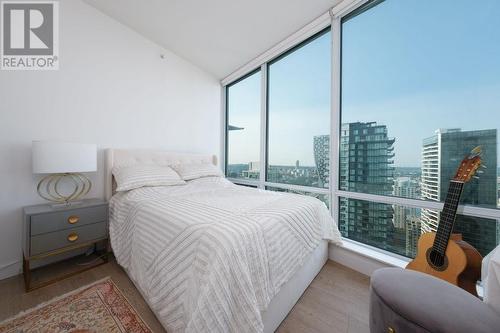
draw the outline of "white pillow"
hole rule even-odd
[[[203,164],[199,163],[197,164],[179,164],[172,167],[180,176],[183,180],[191,180],[203,177],[216,176],[223,176],[222,172],[219,168],[212,164]]]
[[[179,185],[186,184],[173,169],[167,166],[147,165],[134,165],[132,166],[128,166],[116,167],[111,170],[115,178],[117,185],[116,191],[126,191],[147,186],[158,186]]]

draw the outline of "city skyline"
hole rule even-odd
[[[342,125],[339,154],[339,185],[341,190],[407,198],[443,201],[449,183],[461,161],[471,149],[479,145],[483,147],[483,162],[490,166],[478,180],[474,179],[464,187],[463,203],[493,208],[500,207],[500,177],[497,161],[497,129],[465,131],[458,129],[439,129],[431,136],[422,139],[420,153],[422,161],[421,167],[400,168],[393,166],[396,156],[393,147],[397,140],[388,136],[388,129],[385,125],[374,122],[362,123],[357,122]],[[439,211],[342,198],[341,196],[339,211],[339,229],[345,237],[411,257],[416,255],[417,240],[422,232],[436,231],[439,220]],[[315,166],[303,166],[298,160],[292,165],[269,165],[267,179],[271,183],[291,184],[304,186],[328,188],[330,169],[330,135],[320,135],[313,138]],[[455,229],[484,255],[497,245],[500,236],[500,229],[496,220],[458,215]],[[241,166],[240,175],[246,178],[259,179],[260,163],[249,163],[248,168]],[[327,204],[325,195],[312,194]]]
[[[488,169],[479,181],[474,180],[464,187],[464,203],[480,208],[500,208],[500,147],[497,133],[500,128],[500,65],[500,37],[496,15],[500,10],[500,1],[484,0],[478,13],[470,16],[470,4],[464,1],[445,0],[439,1],[411,0],[407,1],[382,1],[367,10],[344,17],[341,22],[340,41],[333,40],[329,29],[266,64],[267,81],[257,72],[227,90],[239,90],[241,100],[233,101],[229,97],[228,124],[244,129],[228,132],[228,175],[260,177],[262,173],[253,166],[266,163],[267,182],[303,186],[304,194],[313,195],[307,188],[330,188],[338,186],[342,191],[381,195],[388,199],[386,205],[377,201],[350,199],[333,191],[328,193],[339,202],[339,227],[345,237],[407,256],[415,256],[417,239],[422,231],[435,231],[440,212],[399,206],[396,197],[443,201],[449,182],[463,157],[477,145],[483,145],[483,159]],[[464,238],[485,254],[497,244],[500,236],[500,223],[493,217],[485,218],[458,216],[456,229],[464,234]],[[338,137],[339,154],[330,155],[331,135]],[[339,55],[342,59],[340,67],[332,71],[332,55]],[[340,81],[339,94],[332,90],[332,77]],[[332,171],[338,175],[338,184],[329,184]],[[263,143],[268,148],[262,153]]]
[[[428,135],[421,138],[420,142],[425,139],[433,136],[442,131],[458,130],[466,132],[473,131],[477,131],[492,130],[497,131],[497,129],[491,128],[480,128],[465,130],[463,128],[452,127],[448,128],[437,128],[433,130],[433,133],[429,133]],[[312,155],[312,164],[305,164],[301,159],[296,159],[288,163],[272,164],[268,164],[275,166],[295,166],[296,162],[299,161],[301,166],[306,167],[316,167],[316,162],[314,156],[314,150],[315,149],[311,149]],[[417,163],[412,165],[397,165],[397,159],[394,160],[394,166],[400,168],[422,168],[422,158]],[[241,162],[231,163],[229,164],[236,165],[240,165],[257,162],[259,159],[257,158],[253,160],[242,160]],[[330,134],[322,134],[313,136],[313,143],[311,146],[314,148],[314,139],[318,137],[330,137]],[[498,173],[500,177],[500,151],[496,154],[497,156]],[[388,135],[390,137],[395,139],[394,146],[396,146],[399,138]],[[366,123],[374,122],[378,123],[387,127],[386,125],[377,121],[369,121]],[[417,152],[421,158],[421,150]],[[342,125],[350,124],[348,123],[343,123]],[[398,153],[395,153],[396,158]],[[353,123],[359,123],[358,121]],[[394,152],[397,152],[396,148]],[[390,133],[389,130],[388,128],[388,133]]]

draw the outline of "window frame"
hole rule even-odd
[[[270,66],[286,57],[296,51],[304,47],[325,34],[329,31],[332,32],[331,25],[317,32],[303,41],[262,65],[265,69],[265,91],[262,93],[265,94],[265,109],[262,111],[265,112],[265,163],[264,165],[265,169],[263,186],[276,187],[281,188],[278,186],[272,186],[268,184],[292,185],[296,190],[297,187],[311,189],[314,187],[303,186],[291,184],[277,183],[267,181],[268,171],[270,166],[269,161],[269,88],[268,90],[269,82],[269,78],[268,74]],[[331,111],[330,113],[330,130],[333,121]],[[323,194],[325,192],[308,191],[307,192]],[[330,42],[331,52],[334,51]],[[329,154],[331,155],[331,144]],[[324,189],[322,188],[316,187],[315,189]],[[286,188],[292,189],[292,187],[288,187]],[[326,187],[325,190],[330,191]],[[330,206],[331,204],[331,197],[330,200]]]
[[[328,195],[330,206],[332,202],[331,190],[326,188],[311,187],[291,184],[278,183],[267,181],[268,161],[268,144],[269,132],[268,119],[269,121],[268,86],[269,82],[268,77],[268,72],[269,66],[297,50],[305,46],[329,31],[331,32],[331,26],[329,25],[320,29],[297,44],[287,49],[275,57],[263,63],[258,67],[245,74],[239,78],[223,86],[223,114],[224,116],[223,137],[224,146],[222,150],[224,153],[224,175],[227,171],[228,137],[228,117],[229,113],[228,102],[228,89],[239,82],[256,73],[260,72],[261,76],[261,109],[260,164],[259,180],[255,180],[235,178],[226,178],[236,184],[256,186],[261,189],[266,189],[266,187],[272,187],[306,192],[311,193]],[[330,129],[332,125],[331,112],[330,114]],[[330,146],[330,155],[332,150]]]
[[[342,25],[342,20],[352,17],[375,6],[385,0],[344,0],[329,11],[273,48],[250,62],[221,81],[222,86],[223,102],[222,108],[224,117],[223,121],[225,125],[222,131],[224,146],[222,151],[227,153],[227,87],[239,81],[250,74],[260,70],[261,74],[261,135],[260,139],[261,147],[260,176],[259,181],[229,178],[227,179],[237,184],[254,185],[261,189],[272,187],[329,195],[330,212],[336,221],[339,221],[340,211],[339,203],[341,198],[354,199],[386,204],[404,206],[410,208],[428,209],[442,211],[444,203],[440,202],[364,193],[341,190],[339,180],[340,162],[341,107]],[[267,180],[268,155],[268,78],[267,74],[269,65],[311,41],[329,28],[331,32],[331,56],[330,147],[330,185],[328,189],[269,182]],[[459,205],[457,214],[474,217],[500,220],[500,209],[486,208],[470,205]],[[395,253],[352,240],[343,238],[349,248],[357,249],[356,252],[375,253],[381,253],[397,260],[407,261],[411,259]],[[226,155],[222,157],[224,161],[224,172],[226,171],[227,161]]]
[[[223,172],[225,176],[227,176],[228,164],[229,142],[228,143],[229,137],[228,133],[229,129],[229,121],[228,123],[229,116],[229,106],[228,101],[229,97],[228,90],[230,87],[235,85],[244,80],[257,73],[262,69],[256,67],[255,69],[246,74],[234,81],[227,85],[223,87],[223,94],[222,98],[223,102],[223,114],[224,112],[223,128],[222,126],[224,132],[223,137],[224,142],[223,145],[223,150],[224,154],[223,161]],[[228,178],[233,182],[238,184],[239,182],[243,185],[252,185],[245,182],[245,184],[241,183],[239,179],[235,178]],[[259,151],[261,148],[259,146]],[[262,127],[262,124],[259,125]]]

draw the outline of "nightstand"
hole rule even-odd
[[[108,232],[108,204],[105,200],[89,199],[73,205],[55,207],[47,204],[25,207],[23,211],[23,233],[24,237],[23,246],[23,271],[26,291],[30,291],[47,285],[107,262]],[[63,274],[32,286],[32,270],[30,266],[31,262],[61,255],[76,250],[94,246],[99,243],[104,243],[104,249],[101,256],[96,264],[84,266],[78,270]]]

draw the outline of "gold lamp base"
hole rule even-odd
[[[81,173],[60,173],[58,174],[54,174],[48,175],[41,179],[37,187],[37,191],[40,196],[46,200],[53,202],[57,204],[62,204],[66,205],[75,203],[75,201],[86,195],[90,190],[92,185],[90,179]],[[70,180],[74,185],[74,189],[72,193],[68,195],[61,194],[59,186],[63,180]]]

